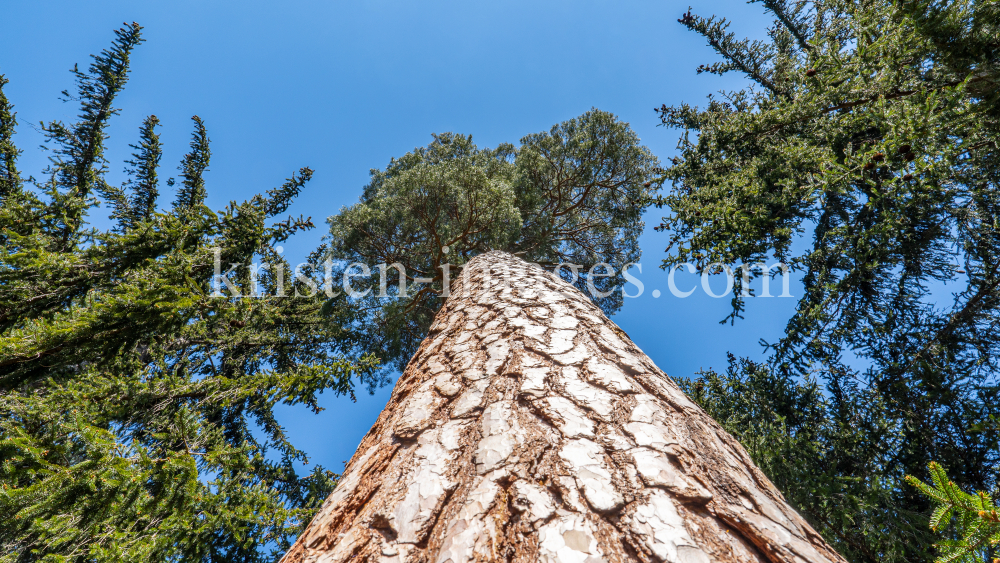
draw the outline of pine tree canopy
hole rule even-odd
[[[119,28],[112,46],[95,57],[87,70],[74,69],[77,91],[63,96],[81,103],[76,122],[43,124],[52,162],[38,180],[18,173],[14,112],[0,88],[0,390],[0,562],[165,561],[246,562],[269,560],[282,551],[334,486],[335,475],[319,467],[306,476],[295,472],[307,458],[289,442],[272,411],[276,404],[302,404],[315,410],[322,391],[352,396],[356,384],[379,385],[372,359],[349,355],[352,345],[338,321],[338,308],[315,297],[280,298],[281,292],[309,294],[306,276],[293,280],[288,266],[273,246],[313,224],[303,217],[277,221],[313,174],[304,167],[279,187],[214,213],[205,204],[210,142],[203,121],[195,116],[191,150],[184,159],[174,205],[167,211],[157,211],[161,150],[156,116],[145,118],[126,169],[131,178],[121,187],[107,183],[106,129],[129,74],[129,56],[142,41],[140,25]],[[88,224],[88,216],[102,203],[110,206],[114,227],[103,231]],[[220,292],[212,285],[216,264],[225,272],[238,263]],[[269,269],[253,272],[250,263],[269,264]]]
[[[692,261],[702,272],[718,265],[782,261],[802,274],[804,292],[781,340],[767,344],[772,354],[767,366],[733,360],[728,374],[707,373],[687,389],[753,452],[756,460],[832,544],[851,561],[929,561],[933,556],[928,501],[902,480],[908,474],[928,481],[927,464],[936,460],[962,489],[996,492],[1000,439],[997,362],[1000,310],[1000,3],[989,1],[878,0],[863,2],[762,0],[774,20],[766,40],[741,40],[728,31],[726,19],[684,13],[678,22],[705,38],[721,59],[697,68],[700,73],[742,73],[751,86],[711,97],[703,108],[685,104],[657,109],[664,125],[682,130],[678,155],[662,178],[672,186],[655,201],[669,212],[658,227],[672,242],[664,267]],[[730,322],[741,316],[745,302],[737,276]]]
[[[344,268],[355,262],[369,266],[399,264],[405,273],[406,293],[400,294],[399,269],[373,270],[371,276],[352,278],[356,316],[355,332],[361,348],[402,368],[414,353],[443,300],[444,275],[454,281],[460,267],[475,255],[492,250],[506,250],[553,270],[585,291],[608,315],[622,307],[623,268],[639,259],[638,238],[644,225],[641,216],[656,188],[651,180],[659,171],[657,159],[640,143],[636,134],[615,116],[595,109],[543,132],[523,137],[519,146],[504,143],[494,149],[479,149],[469,136],[450,133],[435,135],[432,143],[391,161],[385,170],[374,170],[359,202],[330,217],[329,256]],[[414,278],[426,278],[428,283],[414,285]],[[363,274],[357,266],[348,273]]]

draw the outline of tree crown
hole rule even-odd
[[[357,203],[330,217],[329,255],[341,264],[399,264],[411,284],[416,277],[433,280],[404,295],[396,287],[379,292],[379,279],[358,280],[358,292],[372,291],[358,302],[359,319],[357,325],[362,347],[401,367],[409,360],[442,302],[445,264],[461,266],[474,256],[492,250],[504,250],[553,269],[564,263],[575,265],[577,287],[594,286],[591,296],[609,315],[621,307],[622,268],[639,259],[638,237],[643,229],[641,214],[653,197],[657,160],[627,125],[608,112],[594,110],[552,127],[549,131],[525,136],[519,146],[504,143],[494,149],[480,149],[469,136],[450,133],[435,135],[432,143],[391,161],[384,170],[371,170],[371,180]],[[558,269],[568,280],[574,276],[573,267]]]

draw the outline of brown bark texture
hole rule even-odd
[[[503,252],[491,252],[475,258],[464,268],[428,335],[398,381],[388,404],[348,464],[337,488],[283,559],[283,563],[383,562],[390,563],[543,562],[564,563],[633,562],[843,562],[754,465],[742,446],[697,406],[580,291],[547,271]]]

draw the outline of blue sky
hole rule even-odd
[[[36,148],[43,140],[28,124],[55,119],[72,120],[77,106],[58,101],[59,91],[73,87],[68,69],[109,45],[113,30],[125,21],[141,23],[147,41],[133,55],[131,81],[117,104],[122,110],[109,129],[110,180],[121,182],[122,163],[145,115],[156,114],[161,120],[161,138],[165,145],[163,176],[172,175],[188,144],[193,114],[206,120],[214,154],[207,178],[210,205],[217,208],[275,186],[301,166],[312,166],[317,174],[289,213],[312,216],[319,227],[284,244],[291,259],[308,255],[324,234],[323,219],[357,200],[371,168],[383,167],[391,158],[428,143],[432,132],[468,132],[481,147],[514,141],[595,107],[618,114],[662,161],[672,157],[679,132],[660,128],[652,107],[686,101],[703,105],[706,94],[743,85],[742,78],[696,75],[696,66],[718,60],[704,41],[675,22],[689,5],[678,1],[513,1],[502,3],[442,1],[272,2],[241,1],[89,2],[5,0],[2,8],[3,32],[0,36],[0,70],[11,82],[5,89],[22,122],[15,140],[23,150],[21,170],[38,175],[47,157]],[[629,300],[614,319],[658,365],[675,378],[687,378],[703,367],[725,368],[726,351],[761,358],[760,339],[776,340],[794,309],[796,299],[759,299],[749,302],[746,319],[733,326],[717,324],[727,314],[729,299],[711,299],[700,290],[686,300],[670,296],[665,273],[658,269],[667,237],[652,231],[661,213],[654,209],[647,213],[647,231],[642,239],[644,296]],[[388,399],[390,387],[369,396],[361,392],[356,403],[327,395],[320,416],[297,407],[278,411],[295,443],[328,468],[339,472]],[[693,11],[728,16],[737,35],[762,37],[769,22],[759,6],[740,2],[702,2]],[[696,278],[677,275],[682,290],[696,285]],[[161,205],[173,199],[164,185]]]

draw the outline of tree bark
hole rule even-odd
[[[503,252],[492,252],[472,259],[455,283],[430,332],[396,384],[389,403],[348,464],[339,485],[285,557],[284,563],[384,562],[459,563],[481,561],[585,563],[610,562],[843,562],[754,465],[742,446],[696,405],[580,291],[544,270]]]

